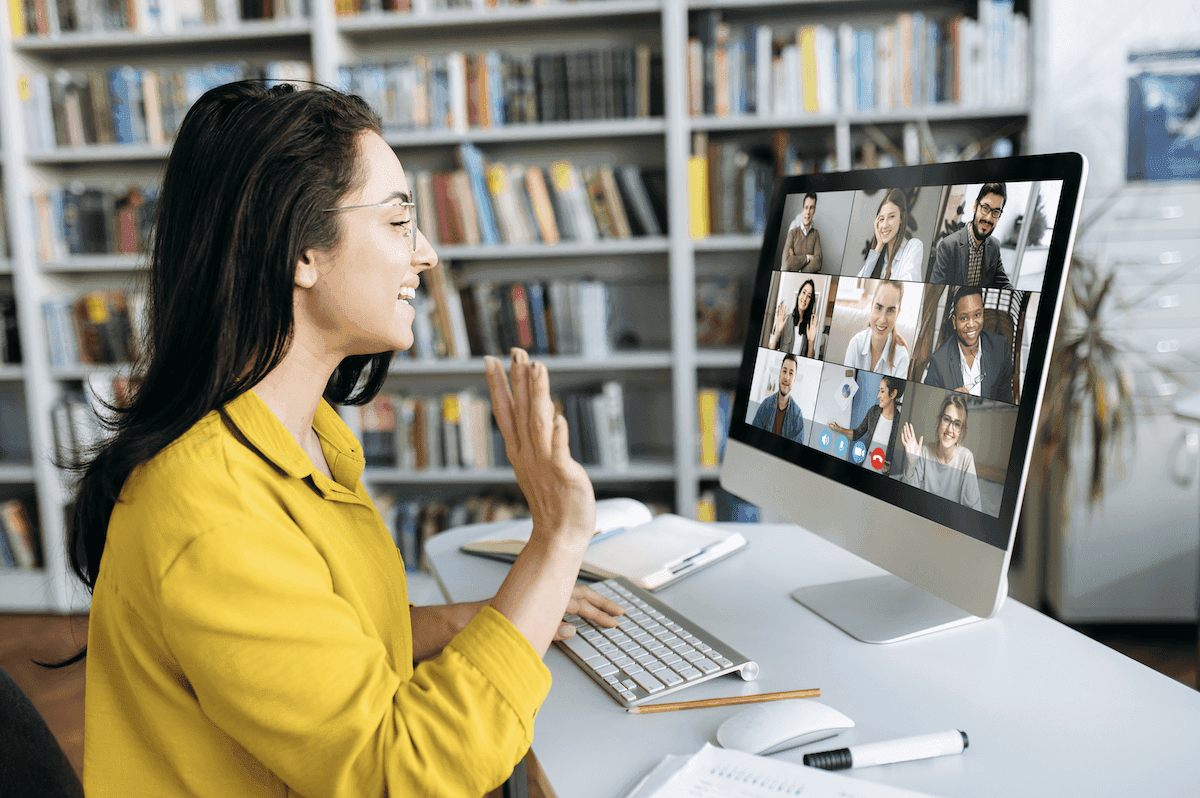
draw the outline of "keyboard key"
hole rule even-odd
[[[701,659],[693,662],[693,665],[707,674],[713,673],[721,669],[714,661],[707,658],[701,658]]]
[[[606,639],[600,633],[591,627],[588,627],[579,631],[579,635],[590,642],[595,642],[599,640]]]
[[[585,661],[601,657],[601,653],[585,640],[576,635],[564,641],[566,646],[573,652]]]
[[[649,673],[639,673],[632,678],[648,693],[654,693],[665,688],[659,680]]]
[[[647,671],[651,673],[658,673],[663,670],[667,669],[667,665],[658,660],[654,660],[653,662],[645,665]]]
[[[625,679],[620,683],[624,688],[631,691],[636,689],[636,683],[631,679]]]
[[[723,656],[717,655],[714,659],[722,668],[732,666],[733,662]]]
[[[665,683],[668,688],[683,683],[684,679],[672,670],[668,668],[654,674]]]
[[[645,669],[638,663],[635,662],[626,666],[622,670],[627,674],[631,676],[635,674],[643,672]]]
[[[656,657],[648,652],[642,652],[642,653],[634,656],[635,661],[645,667],[649,663],[658,661]]]
[[[619,669],[611,663],[607,662],[602,662],[594,659],[590,664],[594,663],[599,666],[594,668],[595,672],[602,677],[606,677],[617,673]]]
[[[631,657],[623,656],[613,658],[612,663],[617,666],[623,668],[627,665],[634,663]]]
[[[690,681],[703,675],[701,671],[693,667],[689,667],[686,669],[679,672],[686,680]]]
[[[619,694],[628,702],[636,700],[635,694],[630,691],[626,690],[618,690]]]
[[[698,660],[705,659],[704,655],[697,651],[694,650],[690,652],[680,652],[681,656],[690,662],[694,663]]]
[[[671,653],[667,653],[660,656],[661,660],[669,665],[672,665],[683,661],[681,657],[672,652]]]
[[[666,648],[665,645],[659,641],[653,640],[645,645],[646,650],[653,652],[659,652],[667,649]]]
[[[620,651],[618,647],[610,643],[606,642],[594,647],[599,651],[607,656],[612,656]]]
[[[619,677],[615,675],[609,675],[604,677],[604,680],[609,684],[613,685],[617,685],[621,681]]]

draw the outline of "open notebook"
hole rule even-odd
[[[652,515],[648,507],[635,499],[620,498],[597,501],[597,530],[581,568],[582,575],[600,579],[622,576],[648,590],[658,590],[743,548],[748,541],[738,532],[670,514]],[[532,533],[532,522],[529,518],[476,525],[480,536],[461,547],[465,552],[510,562],[514,561]]]

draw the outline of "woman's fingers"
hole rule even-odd
[[[523,349],[515,348],[511,351],[512,361],[510,373],[513,395],[514,419],[514,429],[523,443],[528,439],[529,394],[528,371],[528,355]]]
[[[515,435],[515,428],[513,399],[509,384],[499,360],[488,355],[485,359],[485,373],[492,400],[493,412],[500,430],[506,442],[518,451],[520,447],[520,441]]]
[[[530,408],[529,424],[530,428],[530,438],[539,453],[548,458],[553,454],[552,442],[554,422],[554,408],[550,397],[548,372],[544,364],[535,362],[529,368]]]

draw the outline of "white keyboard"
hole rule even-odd
[[[619,703],[627,708],[737,670],[747,682],[757,677],[759,669],[755,663],[652,596],[649,592],[621,577],[590,584],[594,590],[627,610],[616,628],[599,627],[576,615],[567,615],[565,620],[577,628],[576,635],[558,643],[559,647]]]

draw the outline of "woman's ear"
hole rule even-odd
[[[311,249],[304,252],[297,262],[294,277],[294,285],[299,288],[309,289],[313,287],[321,274],[320,264],[321,252]]]

